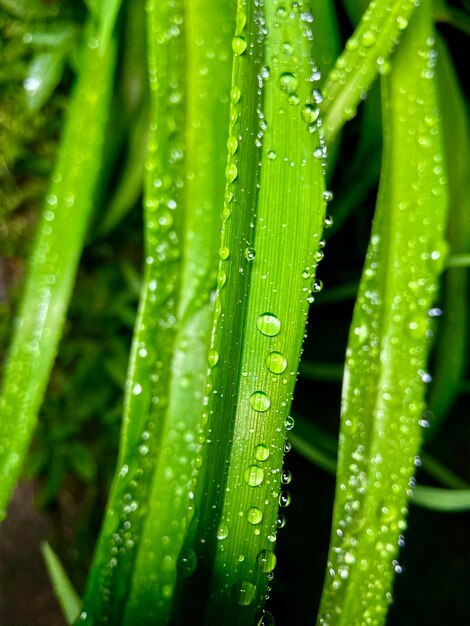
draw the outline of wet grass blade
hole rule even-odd
[[[370,243],[350,333],[345,371],[334,518],[326,578],[318,624],[359,625],[370,621],[378,625],[385,622],[397,560],[399,535],[406,529],[407,501],[413,485],[414,462],[420,448],[425,386],[430,377],[425,371],[429,347],[430,321],[428,313],[437,292],[438,278],[445,261],[444,231],[447,196],[443,173],[434,166],[443,160],[434,67],[436,59],[429,1],[423,2],[415,14],[394,58],[390,75],[383,79],[384,154],[379,194]]]
[[[79,75],[71,98],[62,138],[60,151],[37,232],[36,239],[29,263],[27,280],[10,350],[6,364],[0,406],[0,520],[4,517],[6,507],[35,427],[37,416],[55,357],[91,211],[101,156],[111,91],[115,58],[115,47],[112,43],[104,54],[90,45],[84,45]]]
[[[325,139],[328,145],[332,142],[345,122],[356,116],[357,107],[378,75],[389,70],[389,58],[396,46],[401,33],[407,26],[416,4],[413,0],[386,0],[384,1],[371,2],[354,33],[348,41],[345,48],[328,76],[323,89],[324,100],[322,106]]]
[[[213,331],[209,362],[208,397],[202,424],[204,441],[199,472],[195,484],[195,502],[210,502],[195,515],[190,548],[199,561],[193,577],[181,590],[183,618],[206,625],[255,624],[261,612],[271,571],[275,565],[274,547],[279,505],[287,507],[290,497],[280,482],[289,483],[290,475],[281,473],[286,432],[293,424],[288,416],[317,262],[322,255],[319,250],[325,211],[323,165],[324,152],[319,124],[309,30],[310,16],[302,2],[289,12],[282,2],[267,3],[263,10],[256,2],[238,1],[237,28],[233,41],[234,59],[226,198]],[[314,283],[314,291],[322,287]]]
[[[432,436],[444,419],[458,396],[468,361],[469,323],[468,298],[468,268],[470,256],[470,132],[466,102],[453,68],[452,61],[444,43],[438,40],[439,63],[438,72],[445,144],[444,143],[449,185],[449,215],[447,235],[451,257],[447,261],[447,270],[444,276],[441,304],[443,314],[439,321],[434,357],[433,378],[429,399],[429,407],[433,414],[433,418],[430,422],[429,436]],[[434,314],[439,315],[441,310],[436,309]]]
[[[201,416],[212,310],[210,294],[215,289],[225,175],[226,135],[230,86],[230,43],[233,26],[230,16],[233,3],[229,0],[211,8],[209,20],[206,0],[147,2],[149,67],[151,95],[150,135],[146,169],[145,211],[146,265],[141,304],[133,343],[121,446],[118,468],[84,602],[82,621],[89,623],[135,624],[168,623],[176,578],[187,562],[180,554],[190,518],[191,504],[189,496],[192,472],[197,459],[197,433]]]

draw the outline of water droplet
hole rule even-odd
[[[232,136],[228,138],[227,144],[227,148],[229,152],[230,155],[233,155],[236,151],[238,147],[238,142],[236,138]]]
[[[237,178],[238,172],[237,166],[233,163],[229,163],[226,168],[225,173],[226,174],[226,178],[229,184],[231,183]]]
[[[268,446],[264,444],[257,444],[255,447],[255,458],[259,461],[263,461],[267,460],[270,455],[270,451]]]
[[[241,95],[241,90],[238,88],[240,87],[234,86],[231,92],[231,98],[234,103],[238,103],[240,101]]]
[[[259,571],[263,573],[268,573],[275,569],[276,563],[276,557],[274,553],[270,550],[262,550],[258,555],[256,560],[256,564]]]
[[[238,56],[242,55],[246,50],[247,46],[247,43],[244,37],[240,36],[235,36],[232,41],[232,49],[235,55]]]
[[[248,522],[253,525],[257,525],[261,522],[263,517],[263,513],[256,507],[250,507],[247,511],[246,515],[247,519]]]
[[[289,431],[293,429],[295,424],[294,418],[290,416],[287,416],[284,423],[284,427],[286,431]]]
[[[407,28],[408,24],[408,19],[403,16],[398,16],[396,19],[396,23],[399,30],[403,30]]]
[[[250,404],[252,408],[256,411],[260,412],[264,412],[268,410],[270,406],[270,401],[269,397],[265,392],[261,391],[255,391],[250,398]]]
[[[232,590],[232,594],[235,600],[239,605],[244,606],[248,606],[253,603],[256,597],[257,591],[256,586],[252,583],[246,580],[239,580],[233,585]]]
[[[195,570],[197,566],[197,556],[193,550],[189,549],[182,554],[178,562],[178,569],[183,577],[189,577]]]
[[[312,289],[313,293],[319,293],[323,288],[323,282],[319,279],[315,279],[314,283],[313,281]]]
[[[220,524],[218,529],[217,532],[217,539],[219,540],[223,540],[227,538],[229,534],[229,528],[227,524],[221,523],[223,524]]]
[[[267,156],[269,160],[275,160],[277,156],[275,152],[273,150],[269,150],[271,151],[268,151]]]
[[[276,522],[276,526],[278,529],[283,528],[284,528],[286,523],[286,519],[284,515],[280,514],[277,518]]]
[[[266,363],[268,370],[276,374],[281,374],[286,370],[287,366],[287,360],[282,353],[278,352],[272,352],[267,356]]]
[[[412,317],[407,320],[406,329],[409,335],[414,338],[422,338],[426,336],[426,332],[428,328],[427,321],[424,317]]]
[[[325,217],[324,224],[324,228],[327,229],[332,227],[334,222],[333,217],[328,215]]]
[[[328,203],[332,201],[334,196],[333,197],[333,192],[329,190],[325,190],[323,193],[323,198],[326,203]]]
[[[288,72],[285,72],[280,75],[279,80],[279,85],[282,91],[286,92],[288,94],[292,94],[297,91],[298,85],[298,80],[296,76],[292,73]]]
[[[270,313],[262,313],[258,318],[256,324],[261,333],[267,336],[274,336],[278,335],[281,329],[281,322],[274,314]]]
[[[290,493],[286,491],[282,491],[279,495],[279,506],[284,508],[289,506],[291,502],[291,497]]]
[[[251,247],[247,247],[245,250],[245,258],[249,261],[253,261],[256,255],[256,253],[255,249]]]
[[[284,484],[290,484],[292,480],[292,474],[291,472],[287,470],[283,470],[281,477],[281,483]]]
[[[132,394],[135,395],[140,395],[142,391],[142,386],[138,383],[137,383],[133,386],[132,390]]]
[[[376,41],[376,36],[374,32],[370,30],[365,30],[367,31],[364,31],[361,37],[361,42],[364,47],[370,47],[374,45]]]
[[[264,479],[264,470],[259,466],[254,464],[247,467],[244,473],[244,477],[245,481],[248,485],[253,487],[261,485]]]
[[[224,246],[219,249],[219,256],[221,260],[226,260],[228,257],[230,253],[230,251],[228,247],[227,247]]]
[[[318,120],[320,112],[319,108],[312,104],[307,103],[302,109],[301,114],[303,120],[308,124],[313,124]]]
[[[219,359],[219,353],[213,348],[209,350],[208,355],[208,363],[210,368],[213,368],[218,363]]]

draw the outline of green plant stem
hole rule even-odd
[[[411,491],[411,481],[422,436],[420,422],[424,411],[425,371],[429,347],[429,310],[435,297],[439,275],[444,266],[445,245],[443,240],[447,203],[445,180],[435,167],[435,163],[442,160],[442,152],[436,83],[434,77],[435,54],[430,4],[426,1],[421,3],[394,57],[391,72],[383,81],[384,154],[379,194],[370,243],[351,328],[345,370],[334,517],[326,580],[317,624],[358,626],[367,623],[384,624],[390,600],[398,550],[398,538],[406,527],[407,501]]]
[[[5,508],[9,500],[35,427],[37,417],[57,350],[91,211],[103,146],[115,64],[115,46],[112,40],[104,52],[96,47],[88,29],[88,39],[83,49],[79,74],[71,98],[62,137],[60,149],[29,263],[27,280],[10,350],[6,364],[0,406],[0,520],[5,516]]]

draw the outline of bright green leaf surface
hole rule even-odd
[[[80,599],[72,585],[59,559],[48,543],[46,542],[42,544],[41,549],[45,562],[55,593],[60,605],[65,618],[68,624],[73,624],[79,615],[80,611]]]

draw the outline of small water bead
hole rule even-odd
[[[245,258],[249,261],[253,261],[256,255],[256,253],[255,249],[251,247],[247,247],[245,250]]]
[[[236,138],[232,136],[228,138],[227,144],[227,148],[230,155],[233,155],[236,151],[238,147],[238,142]]]
[[[233,163],[229,163],[226,168],[225,173],[226,174],[226,178],[229,184],[233,182],[237,177],[238,175],[238,171],[237,166]]]
[[[289,506],[291,502],[291,497],[290,493],[286,491],[282,491],[279,495],[279,506],[285,508]]]
[[[269,397],[265,392],[261,391],[255,391],[250,398],[250,404],[253,409],[258,412],[266,412],[269,408],[271,403]]]
[[[273,571],[276,565],[277,560],[275,554],[270,550],[262,550],[258,555],[256,561],[257,568],[260,572],[264,573],[268,573]]]
[[[228,247],[227,247],[224,246],[219,249],[219,257],[221,260],[225,260],[229,257],[230,251]]]
[[[221,541],[227,538],[229,534],[229,528],[227,524],[220,524],[218,529],[217,532],[217,539]]]
[[[232,590],[232,594],[235,600],[239,605],[243,606],[247,606],[251,605],[254,601],[256,597],[257,593],[257,587],[252,583],[246,580],[239,580],[233,585]]]
[[[210,368],[212,368],[216,366],[219,360],[219,355],[218,351],[213,348],[209,350],[208,355],[208,363]]]
[[[280,514],[277,518],[276,522],[276,526],[278,529],[283,528],[284,528],[286,523],[286,519],[284,515]]]
[[[287,416],[284,423],[284,427],[286,431],[289,431],[293,429],[295,424],[294,418],[290,416]]]
[[[287,470],[283,470],[281,477],[281,483],[286,485],[291,483],[292,479],[292,474],[291,472]]]
[[[399,30],[403,30],[407,28],[408,24],[408,19],[403,16],[398,16],[396,19],[396,23]]]
[[[281,322],[274,314],[270,313],[262,313],[257,319],[256,324],[259,331],[263,334],[267,336],[274,336],[278,335],[281,329]]]
[[[362,33],[361,40],[361,44],[365,47],[369,47],[373,46],[376,42],[376,36],[374,32],[370,30],[367,30]]]
[[[271,150],[269,152],[268,150],[267,156],[269,160],[275,160],[277,157],[277,155],[275,151]]]
[[[325,202],[328,203],[332,201],[334,196],[332,191],[328,190],[325,190],[322,195]]]
[[[312,104],[307,103],[302,109],[301,114],[303,120],[308,124],[312,124],[316,122],[319,118],[320,112],[319,108]]]
[[[246,515],[247,519],[248,522],[253,525],[257,525],[261,523],[263,516],[263,514],[261,510],[256,507],[250,507],[247,511]]]
[[[270,451],[268,446],[264,444],[257,444],[255,447],[255,458],[259,461],[265,461],[269,458],[270,454]]]
[[[288,94],[292,94],[296,92],[298,88],[299,83],[297,77],[293,73],[289,72],[285,72],[280,75],[279,80],[279,85],[282,91]]]
[[[426,332],[428,328],[427,322],[425,318],[417,317],[412,317],[408,319],[406,325],[406,329],[410,337],[418,339],[422,338],[426,336]]]
[[[314,259],[316,263],[319,263],[324,257],[324,252],[320,249],[314,252]]]
[[[266,360],[266,364],[269,371],[275,374],[279,374],[283,373],[286,369],[288,364],[286,359],[282,353],[278,352],[272,352],[267,356]]]
[[[312,286],[312,292],[315,293],[319,293],[323,288],[323,282],[319,279],[315,279]]]
[[[189,577],[195,570],[197,566],[197,556],[193,550],[188,550],[183,553],[178,562],[178,569],[183,577]]]
[[[235,55],[238,56],[242,55],[245,52],[247,47],[247,43],[245,38],[241,36],[235,36],[232,41],[232,49]]]
[[[333,217],[329,215],[328,214],[325,218],[324,223],[324,228],[327,229],[332,227],[334,222]]]

